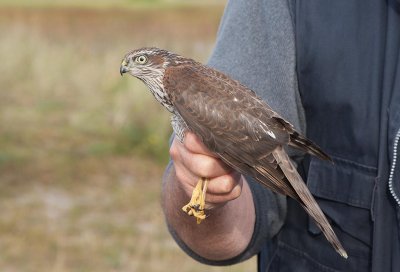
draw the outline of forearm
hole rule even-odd
[[[172,228],[183,242],[193,251],[197,254],[209,260],[224,260],[232,258],[238,255],[245,250],[251,239],[253,234],[255,219],[255,210],[252,195],[249,187],[246,181],[243,181],[242,191],[239,197],[234,200],[227,202],[224,206],[208,211],[209,216],[205,221],[198,225],[195,219],[182,212],[181,208],[189,201],[188,197],[184,192],[176,178],[173,164],[166,172],[164,176],[162,198],[163,208],[168,225]]]

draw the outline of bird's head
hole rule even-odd
[[[183,57],[162,49],[156,48],[140,48],[132,51],[125,55],[120,66],[120,74],[122,75],[128,73],[144,82],[159,102],[168,108],[169,101],[167,95],[164,90],[163,79],[165,71],[169,65],[178,63]]]
[[[121,75],[128,73],[137,78],[144,80],[149,77],[153,77],[158,75],[165,70],[166,66],[168,65],[173,54],[165,50],[160,49],[156,48],[140,48],[132,51],[125,55],[123,59],[120,67],[120,71]]]

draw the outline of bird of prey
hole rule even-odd
[[[123,59],[120,68],[121,75],[128,73],[144,82],[154,96],[172,115],[172,125],[176,136],[182,142],[186,131],[189,130],[199,137],[206,147],[221,158],[227,165],[244,175],[250,176],[270,190],[290,197],[296,200],[314,220],[334,248],[342,257],[347,258],[347,254],[322,211],[310,192],[283,147],[290,146],[330,162],[331,158],[315,144],[297,132],[293,126],[272,109],[250,89],[221,72],[193,60],[162,49],[154,48],[142,48],[129,52]],[[182,208],[187,213],[196,217],[199,223],[206,217],[204,209],[205,205],[205,194],[207,187],[207,177],[201,177],[193,193],[190,202]]]

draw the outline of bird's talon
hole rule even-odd
[[[205,198],[207,187],[207,179],[203,178],[201,178],[193,191],[192,196],[190,202],[183,207],[182,210],[190,216],[194,216],[196,218],[197,224],[200,224],[207,216],[205,213]]]
[[[195,204],[197,205],[193,205],[192,207],[196,212],[200,212],[204,210],[204,209],[201,208],[199,204]]]

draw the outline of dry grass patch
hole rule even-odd
[[[255,261],[229,268],[211,268],[198,264],[183,254],[167,233],[159,204],[162,171],[167,159],[167,149],[170,132],[168,115],[139,81],[119,76],[119,64],[124,53],[133,48],[150,45],[164,47],[204,61],[211,50],[222,9],[191,8],[161,10],[155,9],[130,11],[69,8],[65,9],[24,9],[9,8],[0,10],[0,57],[2,61],[0,68],[0,238],[0,271],[166,271],[255,271]]]

